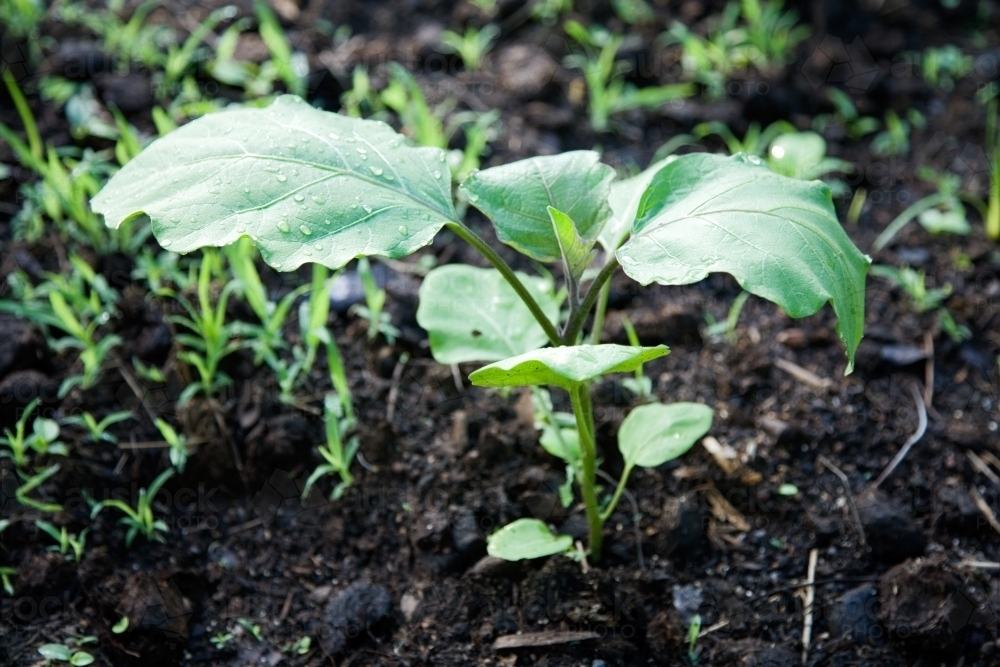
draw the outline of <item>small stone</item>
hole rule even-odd
[[[391,607],[391,596],[383,587],[367,582],[356,582],[334,596],[324,611],[325,633],[321,640],[324,651],[331,656],[338,654],[345,648],[349,640],[372,627],[387,616]]]
[[[411,623],[419,607],[420,603],[419,599],[415,596],[409,593],[407,593],[402,596],[400,604],[401,611],[406,621]]]
[[[872,555],[877,560],[890,564],[923,554],[927,546],[926,538],[921,528],[901,505],[882,493],[862,495],[857,501],[858,511]]]

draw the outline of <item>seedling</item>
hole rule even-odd
[[[11,458],[18,469],[27,467],[29,450],[42,455],[46,454],[64,456],[68,455],[68,450],[64,444],[58,440],[60,433],[59,424],[53,420],[39,417],[32,422],[32,434],[26,433],[28,419],[40,403],[40,399],[34,399],[25,409],[16,423],[14,432],[4,428],[4,435],[0,440],[0,445],[5,446],[8,451],[0,451],[0,458]]]
[[[988,102],[985,145],[989,162],[989,178],[990,176],[987,212],[984,219],[987,236],[996,241],[1000,242],[1000,132],[1000,123],[998,123],[998,104],[996,98]]]
[[[634,377],[630,378],[626,378],[622,380],[622,385],[642,400],[647,401],[652,400],[652,380],[648,377],[644,375],[642,363],[634,370]],[[634,327],[631,322],[627,317],[623,316],[622,321],[622,325],[626,333],[630,346],[637,348],[642,347]]]
[[[83,667],[91,664],[95,662],[94,656],[84,651],[76,650],[65,644],[60,644],[50,643],[40,647],[36,650],[45,660],[45,666],[51,665],[54,662],[65,662],[75,667]],[[96,641],[95,637],[92,641]]]
[[[91,518],[96,517],[105,507],[113,507],[126,515],[118,521],[128,527],[125,540],[126,547],[130,548],[136,536],[141,533],[147,540],[152,541],[165,542],[163,535],[169,529],[166,523],[155,518],[152,505],[155,497],[165,483],[174,473],[174,468],[169,468],[162,473],[146,488],[140,489],[135,508],[118,499],[107,499],[94,504],[91,513]]]
[[[324,412],[326,439],[326,445],[318,447],[318,451],[326,462],[316,468],[307,480],[302,492],[302,499],[307,498],[313,486],[319,479],[328,474],[337,474],[342,481],[333,488],[331,499],[339,499],[343,493],[353,482],[350,467],[359,447],[359,441],[356,435],[352,434],[357,425],[357,421],[342,359],[335,341],[324,327],[323,332],[326,338],[328,366],[330,370],[331,382],[335,390],[324,397]]]
[[[14,596],[14,589],[11,578],[18,575],[18,570],[12,567],[2,566],[0,569],[0,582],[5,593],[9,596]]]
[[[877,252],[889,245],[896,235],[911,221],[915,219],[930,233],[937,234],[946,232],[963,235],[969,234],[971,230],[963,204],[967,202],[982,207],[981,202],[960,192],[961,178],[952,173],[940,174],[929,168],[918,168],[917,173],[920,178],[935,184],[937,191],[916,201],[897,216],[876,239],[872,246],[872,250]]]
[[[909,297],[912,306],[915,312],[922,313],[938,307],[945,301],[952,291],[952,286],[947,283],[941,288],[927,289],[925,282],[926,276],[924,270],[916,271],[905,265],[900,268],[884,265],[873,265],[871,269],[871,274],[885,279],[904,290]]]
[[[305,655],[310,652],[312,641],[310,636],[303,636],[291,644],[283,648],[282,651],[286,653],[290,653],[296,655]]]
[[[582,70],[587,86],[591,127],[598,132],[606,131],[611,114],[637,109],[656,109],[673,100],[688,97],[694,93],[693,85],[685,84],[674,84],[639,88],[625,81],[625,76],[631,68],[630,64],[617,59],[618,53],[626,40],[623,36],[610,33],[601,27],[592,27],[588,29],[576,21],[570,20],[565,23],[565,31],[582,49],[582,53],[575,53],[566,57],[566,66]]]
[[[909,136],[912,128],[922,129],[925,125],[925,120],[922,114],[914,109],[909,109],[906,114],[906,119],[901,119],[894,110],[890,109],[885,113],[885,130],[876,134],[871,143],[870,149],[873,154],[880,157],[897,156],[904,156],[909,154],[910,146]]]
[[[400,332],[391,322],[391,316],[383,311],[386,298],[386,291],[378,285],[370,264],[367,258],[360,258],[357,264],[357,271],[363,287],[366,305],[357,304],[351,307],[350,311],[364,318],[368,323],[367,337],[369,341],[373,341],[381,332],[388,343],[393,346]]]
[[[698,665],[698,657],[696,649],[697,641],[701,631],[702,620],[700,614],[694,614],[689,625],[688,634],[688,660],[694,665]]]
[[[929,86],[948,92],[953,90],[956,82],[972,71],[974,67],[974,57],[963,54],[960,48],[954,45],[949,44],[941,47],[932,47],[924,50],[922,54],[915,54],[915,58],[919,63],[924,80]]]
[[[733,300],[725,320],[719,321],[715,321],[714,317],[707,310],[705,313],[705,318],[708,324],[706,332],[710,337],[723,336],[731,344],[736,343],[736,328],[739,316],[744,306],[750,295],[748,291],[743,291]]]
[[[60,505],[52,503],[45,503],[37,501],[27,495],[40,486],[59,471],[60,467],[57,463],[33,474],[29,474],[21,470],[17,471],[23,482],[15,491],[15,499],[22,505],[44,512],[55,512],[63,510]]]
[[[837,124],[843,127],[848,138],[856,140],[874,132],[879,128],[879,122],[877,118],[869,116],[861,116],[851,97],[846,93],[836,88],[828,88],[827,96],[836,111],[832,114],[821,114],[814,117],[813,122],[813,129],[818,132],[823,133],[829,125]]]
[[[183,474],[185,468],[189,453],[185,436],[176,432],[176,430],[168,423],[163,420],[158,418],[155,423],[164,440],[169,446],[169,459],[171,464],[176,468],[177,472]]]
[[[455,54],[461,59],[466,70],[475,71],[479,69],[487,53],[491,50],[494,40],[501,34],[498,26],[490,24],[481,28],[468,26],[463,35],[446,29],[441,35],[441,48],[444,53]]]
[[[232,633],[224,632],[220,632],[213,636],[209,639],[210,643],[218,650],[222,651],[227,649],[234,640],[234,637]]]
[[[77,535],[70,534],[65,526],[57,528],[52,524],[48,522],[40,520],[36,520],[36,526],[55,540],[58,543],[47,548],[48,550],[57,552],[64,556],[69,560],[76,562],[80,562],[86,542],[86,534],[89,529],[85,529]]]
[[[615,173],[590,150],[533,158],[474,173],[459,186],[463,197],[490,219],[501,241],[536,261],[559,266],[565,285],[557,297],[549,280],[517,273],[457,215],[444,150],[412,146],[386,125],[318,110],[289,95],[264,108],[242,108],[205,116],[155,142],[119,172],[92,202],[111,227],[146,214],[161,245],[180,252],[230,244],[249,234],[269,265],[288,272],[309,261],[337,269],[355,258],[376,255],[399,259],[429,244],[443,226],[481,253],[494,268],[448,265],[429,271],[421,287],[417,320],[429,333],[431,353],[441,364],[493,361],[469,378],[479,387],[552,386],[569,394],[580,446],[576,479],[587,512],[590,559],[600,559],[604,523],[612,514],[634,467],[656,467],[684,453],[711,427],[712,409],[701,404],[642,405],[623,421],[617,438],[625,467],[611,498],[599,498],[591,383],[608,374],[631,371],[670,352],[665,346],[582,345],[585,326],[617,269],[643,284],[691,284],[714,272],[728,272],[748,291],[777,303],[790,317],[805,317],[830,302],[838,317],[837,330],[846,345],[850,373],[864,322],[864,282],[870,262],[849,240],[836,217],[827,185],[776,175],[756,158],[698,153],[659,162],[637,176],[613,183]],[[569,551],[573,538],[554,535],[542,521],[522,518],[489,538],[488,553],[512,560]],[[170,219],[184,209],[185,221]]]
[[[118,443],[118,438],[107,430],[110,426],[132,418],[132,413],[127,411],[112,412],[99,421],[89,412],[85,412],[81,415],[76,415],[68,417],[63,420],[63,424],[82,426],[87,429],[89,440],[96,443],[103,442],[114,444]]]
[[[256,641],[261,642],[263,641],[263,637],[261,629],[259,625],[251,622],[250,620],[243,618],[237,619],[237,623],[252,635]]]

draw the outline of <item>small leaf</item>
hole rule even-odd
[[[124,632],[128,629],[129,625],[129,620],[127,616],[123,616],[112,628],[112,632],[115,634],[120,634]]]
[[[566,273],[572,277],[574,281],[578,280],[583,273],[593,260],[596,253],[592,249],[595,242],[581,238],[572,219],[560,211],[551,206],[547,207],[554,233],[561,252]]]
[[[60,434],[60,428],[58,423],[53,420],[45,418],[39,418],[34,421],[33,428],[34,433],[42,438],[47,443],[52,442],[58,438]]]
[[[539,348],[547,343],[548,339],[543,329],[517,294],[497,270],[460,265],[446,265],[434,269],[425,277],[419,291],[419,304],[416,315],[417,321],[428,332],[432,354],[437,362],[444,364],[499,360]],[[518,273],[519,278],[550,320],[555,320],[559,311],[559,303],[546,280]]]
[[[677,403],[665,405],[656,403],[638,407],[631,411],[622,423],[618,433],[618,442],[626,467],[655,467],[674,459],[688,451],[698,439],[707,433],[712,424],[713,410],[706,405],[695,403]]]
[[[314,108],[295,96],[285,94],[266,108],[243,107],[206,115],[157,140],[121,169],[92,200],[92,206],[112,228],[144,214],[151,218],[153,232],[163,246],[180,253],[208,246],[226,246],[247,235],[258,245],[265,262],[280,270],[291,270],[306,262],[317,262],[336,269],[358,256],[379,255],[398,258],[412,253],[431,240],[446,222],[458,220],[452,201],[450,176],[442,149],[412,147],[385,123],[352,118]]]
[[[491,364],[472,373],[469,379],[474,385],[488,387],[554,385],[566,388],[612,373],[632,371],[645,362],[669,354],[669,349],[663,345],[652,347],[632,347],[613,344],[566,346],[536,350]]]
[[[538,558],[565,552],[572,547],[573,541],[572,537],[567,535],[558,536],[552,533],[544,523],[538,520],[525,518],[514,521],[490,536],[487,541],[487,551],[490,556],[510,561]]]
[[[72,654],[67,646],[60,644],[45,644],[37,649],[38,653],[48,660],[55,660],[67,662],[71,659]]]
[[[655,174],[640,203],[631,238],[616,253],[625,273],[644,285],[653,282],[670,285],[695,283],[713,272],[731,273],[745,290],[779,304],[792,318],[806,317],[830,301],[838,317],[837,330],[848,350],[847,374],[853,369],[854,355],[863,333],[865,279],[871,260],[855,247],[838,222],[828,187],[820,182],[789,179],[750,162],[755,158],[694,154],[680,157]]]
[[[579,461],[580,455],[579,432],[574,428],[557,428],[547,424],[542,430],[539,440],[540,445],[549,453],[569,463]]]
[[[75,667],[84,667],[95,662],[94,656],[84,651],[80,651],[73,654],[69,663]]]
[[[592,151],[572,151],[557,155],[531,158],[473,173],[461,186],[471,202],[492,220],[500,240],[532,258],[545,262],[559,261],[563,256],[545,208],[550,206],[564,213],[575,222],[578,234],[587,239],[595,238],[610,215],[607,199],[614,170],[599,162],[599,155]]]

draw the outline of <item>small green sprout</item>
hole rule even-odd
[[[884,278],[894,285],[902,288],[910,298],[910,302],[915,312],[922,313],[940,307],[952,292],[952,286],[947,283],[941,288],[928,289],[925,283],[926,275],[924,270],[917,271],[906,265],[899,268],[885,265],[873,265],[871,269],[871,275]]]
[[[716,321],[710,312],[705,311],[705,318],[708,324],[706,332],[710,337],[723,336],[731,344],[735,344],[736,340],[736,328],[740,314],[744,306],[750,295],[748,291],[742,291],[733,301],[731,305],[726,318],[720,321]]]
[[[85,651],[78,650],[79,646],[97,642],[96,637],[86,636],[84,637],[73,637],[64,644],[49,643],[40,647],[36,650],[45,660],[45,666],[50,665],[54,662],[59,663],[64,662],[76,667],[84,667],[95,662],[94,656]]]
[[[622,385],[642,400],[645,401],[653,400],[652,391],[652,380],[644,374],[641,363],[634,371],[634,377],[630,378],[626,378],[622,380]],[[642,347],[632,323],[627,316],[622,316],[622,325],[626,333],[630,346],[637,348]]]
[[[252,635],[256,641],[261,642],[263,641],[263,637],[261,627],[258,625],[245,618],[237,618],[237,623]]]
[[[18,575],[18,571],[16,568],[5,566],[0,566],[0,582],[4,591],[7,595],[12,597],[14,594],[14,590],[11,578]]]
[[[586,558],[601,559],[604,525],[612,518],[633,469],[657,467],[684,454],[712,427],[713,409],[698,403],[646,404],[633,408],[620,425],[617,438],[624,468],[613,490],[598,486],[598,438],[591,393],[592,384],[611,374],[631,372],[668,354],[666,346],[636,347],[600,343],[603,318],[609,296],[606,286],[619,269],[641,284],[689,285],[714,272],[728,272],[749,292],[772,301],[792,317],[806,317],[831,303],[847,353],[846,374],[851,371],[864,324],[864,282],[871,261],[852,244],[838,220],[827,185],[778,175],[755,156],[722,156],[700,153],[664,159],[634,177],[619,180],[592,150],[532,158],[472,173],[458,186],[460,196],[490,219],[499,240],[542,266],[541,276],[517,272],[459,215],[446,153],[440,143],[415,147],[385,124],[321,111],[292,96],[282,96],[266,108],[240,108],[201,117],[152,144],[114,176],[92,202],[111,227],[144,214],[150,218],[160,244],[178,253],[228,244],[247,234],[247,223],[264,260],[280,271],[291,271],[310,261],[335,270],[358,258],[376,256],[399,259],[426,247],[444,227],[481,253],[492,269],[455,264],[436,267],[423,278],[416,320],[428,333],[431,354],[440,364],[487,363],[468,377],[473,385],[508,392],[516,386],[563,391],[572,407],[578,450],[575,454],[565,439],[559,449],[583,501],[588,527]],[[338,352],[327,342],[334,394],[327,399],[327,470],[347,481],[353,413]],[[534,519],[519,519],[488,538],[487,553],[512,560],[567,553],[574,541]],[[565,285],[556,291],[546,264],[560,266]],[[235,155],[219,148],[236,141],[244,148]],[[606,59],[614,63],[617,48],[609,37]],[[324,325],[315,334],[333,341]],[[185,221],[171,219],[183,207]],[[176,173],[181,185],[163,175]]]
[[[167,533],[168,527],[166,523],[155,518],[152,505],[154,498],[165,483],[174,473],[174,468],[169,468],[162,473],[146,488],[140,489],[135,508],[118,499],[107,499],[94,504],[91,514],[91,518],[96,517],[105,507],[113,507],[126,515],[118,521],[128,527],[125,540],[127,548],[130,548],[136,536],[141,533],[147,540],[153,541],[164,542],[163,533]]]
[[[702,620],[700,614],[694,614],[690,622],[688,630],[688,659],[693,665],[697,665],[698,661],[698,657],[696,649],[697,641],[701,631]]]
[[[234,640],[234,634],[227,632],[220,632],[213,636],[209,639],[210,643],[219,651],[226,650]]]
[[[103,442],[114,444],[118,442],[117,437],[106,430],[111,426],[132,418],[132,413],[127,411],[117,411],[109,414],[99,421],[89,412],[68,417],[63,420],[63,424],[82,426],[87,429],[89,440],[96,443]]]
[[[29,403],[17,421],[13,432],[5,428],[3,437],[0,437],[0,446],[4,446],[7,450],[0,450],[0,458],[11,458],[18,469],[24,469],[28,464],[28,453],[33,451],[41,455],[52,455],[65,456],[69,453],[66,445],[59,441],[60,429],[58,422],[51,419],[39,417],[32,422],[32,433],[26,434],[28,420],[41,401],[36,398]]]
[[[501,34],[498,26],[490,24],[481,28],[468,26],[463,35],[446,29],[441,35],[441,48],[444,53],[456,54],[460,57],[466,70],[475,71],[479,69],[486,55],[492,47],[493,41]]]
[[[189,454],[188,448],[185,436],[176,432],[176,431],[170,424],[157,417],[155,424],[160,433],[169,447],[169,459],[172,465],[176,468],[177,472],[183,474]]]
[[[57,552],[74,562],[80,562],[86,542],[86,535],[89,529],[85,529],[77,535],[70,534],[65,526],[59,528],[48,522],[36,519],[36,526],[55,540],[58,543],[47,548],[48,550]]]
[[[373,341],[380,332],[390,345],[394,345],[396,339],[400,333],[398,329],[391,324],[391,316],[383,311],[386,298],[386,291],[378,285],[373,271],[367,258],[360,258],[357,264],[357,271],[362,284],[366,304],[363,306],[359,304],[351,307],[350,311],[366,319],[368,323],[368,340]]]
[[[115,634],[121,634],[125,632],[128,628],[130,624],[129,620],[127,616],[122,616],[121,619],[112,626],[112,632]]]
[[[310,636],[303,636],[291,644],[284,647],[282,651],[286,653],[290,653],[296,655],[305,655],[310,652],[312,641]]]

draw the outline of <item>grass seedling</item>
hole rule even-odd
[[[884,278],[894,285],[903,289],[908,296],[913,310],[919,314],[940,307],[952,292],[952,286],[946,283],[942,288],[928,289],[925,283],[926,275],[923,270],[917,271],[905,265],[899,268],[885,265],[873,265],[870,270],[871,275]]]
[[[494,40],[501,34],[498,26],[490,24],[481,28],[468,26],[463,35],[449,30],[444,31],[441,36],[441,50],[446,53],[459,55],[465,69],[469,71],[478,71],[487,53],[491,50]]]
[[[94,504],[91,514],[91,518],[96,517],[104,508],[111,507],[117,509],[125,515],[118,521],[127,527],[125,541],[126,547],[130,548],[136,536],[141,534],[149,541],[165,542],[164,534],[169,530],[167,524],[161,520],[155,518],[152,505],[155,497],[165,483],[175,472],[173,468],[169,468],[156,477],[149,487],[140,489],[135,508],[120,499],[107,499]]]
[[[2,566],[0,569],[0,582],[4,591],[7,595],[12,597],[14,594],[14,589],[11,578],[18,575],[18,570],[15,568],[6,566]]]
[[[873,139],[870,147],[871,153],[879,157],[900,156],[905,156],[909,154],[911,128],[922,129],[925,125],[925,120],[922,115],[914,109],[907,110],[906,120],[900,118],[894,110],[890,109],[885,113],[885,130],[879,132]]]
[[[698,665],[698,657],[696,649],[697,641],[701,631],[702,620],[700,614],[695,614],[691,619],[688,631],[688,658],[692,665]]]
[[[639,363],[634,372],[634,377],[630,378],[623,378],[622,385],[643,401],[648,401],[653,400],[652,391],[652,380],[643,373],[643,365]],[[627,316],[622,316],[622,325],[627,337],[630,346],[640,348],[641,344],[632,323]]]
[[[827,88],[827,96],[835,110],[833,114],[821,114],[814,117],[812,126],[815,131],[822,133],[831,125],[836,124],[842,126],[847,137],[853,140],[858,140],[876,131],[880,125],[877,118],[869,116],[861,116],[856,106],[850,96],[842,90],[835,88]]]
[[[326,462],[316,468],[307,480],[301,496],[306,498],[315,483],[324,476],[330,474],[337,474],[341,480],[334,488],[331,494],[331,499],[339,499],[343,493],[353,482],[350,467],[359,447],[359,440],[353,433],[357,424],[346,374],[338,347],[329,332],[324,329],[326,340],[328,365],[334,391],[324,397],[324,414],[326,438],[326,444],[318,448],[319,453]]]
[[[14,432],[4,428],[4,437],[0,437],[0,446],[6,447],[6,451],[0,451],[0,458],[11,458],[18,469],[27,468],[29,451],[33,451],[41,455],[54,455],[65,456],[69,453],[66,445],[58,440],[60,433],[60,426],[55,420],[39,417],[32,422],[32,433],[27,433],[27,424],[31,415],[41,402],[36,398],[28,404],[16,423]]]
[[[303,636],[292,643],[282,648],[282,652],[300,656],[308,654],[311,649],[312,641],[310,636]]]
[[[378,285],[370,264],[367,258],[360,258],[357,264],[357,271],[362,284],[365,297],[365,305],[358,304],[351,307],[350,311],[365,319],[368,324],[367,336],[369,341],[373,341],[380,332],[389,344],[393,346],[400,332],[391,322],[391,314],[383,312],[386,296],[386,291]]]
[[[228,632],[220,632],[210,638],[209,641],[217,650],[222,651],[226,650],[235,639],[233,634]]]
[[[261,627],[247,619],[243,618],[238,618],[237,623],[244,629],[251,634],[256,641],[261,642],[263,641],[263,637]]]
[[[36,650],[44,659],[44,663],[47,667],[53,663],[68,663],[74,667],[84,667],[95,662],[94,656],[85,651],[77,650],[78,646],[96,642],[96,637],[82,637],[69,639],[65,644],[49,643],[40,647]]]
[[[132,418],[132,413],[127,411],[112,412],[99,421],[89,412],[85,412],[81,415],[70,416],[63,420],[63,424],[81,426],[86,428],[89,440],[96,443],[103,442],[117,444],[118,438],[107,430],[110,426]]]
[[[86,542],[86,535],[89,529],[85,529],[77,535],[70,534],[65,526],[58,528],[46,521],[36,520],[36,526],[55,540],[57,544],[46,548],[50,551],[58,552],[69,560],[75,562],[80,562]]]
[[[617,431],[624,469],[610,497],[598,483],[598,444],[590,386],[607,375],[630,372],[669,353],[667,348],[582,343],[600,339],[600,331],[584,331],[593,313],[606,308],[607,284],[619,269],[642,284],[690,285],[713,272],[728,272],[749,292],[771,300],[792,317],[806,317],[830,302],[838,317],[837,330],[846,345],[850,373],[864,323],[864,283],[870,262],[850,241],[837,218],[828,186],[778,175],[755,159],[696,153],[660,162],[624,181],[591,150],[528,159],[476,172],[460,184],[461,197],[489,217],[499,240],[542,266],[542,276],[515,272],[487,242],[466,225],[457,211],[444,149],[409,145],[387,125],[318,110],[289,95],[264,108],[242,108],[205,116],[154,143],[115,175],[93,202],[111,226],[144,213],[151,218],[160,242],[181,253],[238,239],[243,215],[258,221],[254,238],[268,264],[287,272],[313,260],[335,270],[360,257],[402,258],[426,247],[444,227],[482,254],[492,269],[456,264],[438,266],[424,276],[416,318],[428,334],[431,353],[439,363],[492,362],[469,375],[473,385],[508,391],[514,387],[554,388],[568,395],[579,445],[577,456],[563,448],[587,516],[587,557],[600,560],[604,525],[613,515],[635,467],[656,467],[683,454],[711,428],[713,409],[700,403],[646,404],[632,409]],[[512,560],[575,552],[572,536],[554,534],[544,522],[524,517],[488,537],[487,553]],[[350,445],[344,445],[350,395],[331,344],[327,347],[335,396],[327,400],[329,471],[346,470]],[[224,135],[253,152],[224,157],[204,138]],[[211,195],[200,185],[218,175],[240,187],[223,187]],[[561,265],[565,283],[556,291],[545,264]],[[187,212],[183,226],[169,220],[180,205]],[[181,187],[162,177],[166,171],[185,175]],[[266,169],[279,160],[285,172]],[[280,224],[291,215],[299,226]]]
[[[57,463],[40,471],[30,474],[21,470],[16,471],[23,481],[15,492],[15,499],[22,505],[39,511],[48,513],[61,511],[63,506],[53,503],[46,503],[37,501],[29,497],[30,493],[39,487],[58,472],[60,467]]]
[[[161,435],[169,447],[169,458],[170,462],[179,473],[183,474],[189,453],[185,435],[177,433],[175,429],[168,423],[163,420],[158,418],[155,423]]]
[[[742,291],[734,300],[728,312],[726,319],[719,321],[715,321],[711,313],[707,311],[705,313],[705,318],[708,324],[705,332],[711,337],[723,336],[731,345],[736,343],[736,328],[740,314],[746,302],[750,295],[748,291]]]
[[[171,316],[169,321],[187,328],[191,333],[180,333],[175,338],[188,349],[178,353],[178,358],[194,367],[197,371],[200,380],[187,386],[178,397],[178,404],[183,405],[199,392],[209,396],[232,382],[226,374],[219,370],[219,362],[242,346],[235,338],[245,325],[235,322],[226,323],[225,318],[229,297],[240,285],[235,281],[226,282],[213,306],[211,288],[213,275],[222,274],[222,256],[214,250],[207,250],[202,256],[197,276],[197,305],[191,303],[185,296],[170,289],[164,289],[160,295],[172,297],[187,311],[187,316]]]
[[[674,84],[639,88],[625,81],[625,76],[631,68],[631,64],[617,59],[618,53],[625,41],[624,36],[612,34],[600,27],[586,28],[578,22],[571,20],[564,25],[567,33],[583,50],[566,57],[566,66],[582,70],[587,85],[589,110],[591,126],[595,131],[602,132],[608,128],[609,119],[613,114],[634,109],[657,109],[669,102],[693,95],[694,89],[688,84]]]
[[[989,162],[989,186],[987,212],[984,220],[987,236],[995,241],[1000,242],[1000,139],[998,117],[998,104],[997,99],[993,99],[988,102],[986,129],[985,146]]]
[[[933,183],[936,187],[937,191],[920,199],[909,206],[890,222],[872,245],[872,250],[877,252],[888,246],[898,233],[910,222],[915,219],[932,234],[947,233],[966,235],[971,231],[963,203],[969,203],[979,207],[983,206],[977,199],[960,192],[961,178],[954,174],[940,174],[929,168],[917,168],[917,175],[922,179]]]

